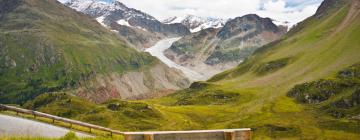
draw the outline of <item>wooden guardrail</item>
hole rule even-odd
[[[11,106],[5,105],[0,104],[0,110],[12,111],[17,113],[18,114],[20,113],[32,115],[36,118],[37,117],[41,117],[49,119],[51,119],[53,122],[58,121],[71,124],[70,125],[70,129],[72,126],[72,125],[76,125],[89,128],[91,134],[92,129],[99,130],[103,131],[108,132],[112,135],[114,134],[118,134],[123,135],[123,133],[119,131],[115,130],[114,130],[100,126],[82,122],[69,119],[56,116],[48,114],[35,111],[31,110],[24,109]]]
[[[125,138],[125,140],[250,140],[252,132],[250,128],[236,129],[232,129],[210,130],[204,130],[182,131],[165,131],[143,132],[122,132],[99,126],[91,124],[73,120],[60,117],[52,115],[31,110],[24,109],[16,107],[5,105],[0,104],[0,111],[3,110],[16,112],[18,114],[20,113],[32,115],[36,118],[37,117],[41,117],[51,119],[53,122],[58,121],[70,124],[70,129],[73,124],[76,125],[89,128],[91,134],[91,129],[101,130],[102,131],[109,132],[111,135],[116,134],[123,135]]]
[[[251,129],[249,128],[244,128],[242,129],[233,129],[211,130],[205,130],[183,131],[168,131],[148,132],[124,132],[125,140],[250,140],[251,138]]]

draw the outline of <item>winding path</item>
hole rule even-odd
[[[158,42],[152,47],[145,50],[145,51],[150,53],[151,55],[156,57],[162,61],[164,63],[169,66],[169,67],[178,69],[182,71],[185,75],[185,76],[191,80],[195,81],[206,80],[206,76],[203,75],[197,72],[183,66],[177,64],[165,56],[164,53],[165,50],[171,47],[172,44],[180,39],[181,38],[167,38],[169,39],[165,39],[161,40]]]
[[[0,114],[0,136],[18,136],[41,137],[54,138],[58,138],[63,136],[67,134],[70,130],[64,128],[51,125],[44,123],[26,119],[11,116],[3,115]],[[77,132],[76,131],[76,135],[80,137],[93,137],[91,136],[83,133]]]

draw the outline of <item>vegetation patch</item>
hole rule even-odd
[[[329,99],[331,97],[336,95],[340,93],[346,89],[355,89],[360,86],[360,65],[356,64],[344,70],[340,71],[337,75],[335,79],[328,80],[324,80],[324,79],[312,82],[297,85],[288,92],[288,96],[293,97],[298,101],[302,103],[311,103],[309,104],[319,103]]]
[[[330,103],[322,107],[322,111],[323,110],[329,113],[334,117],[339,118],[349,117],[350,118],[352,117],[360,114],[360,89],[356,89],[350,96],[341,97],[341,98]]]
[[[118,100],[114,100],[107,103],[105,103],[108,109],[112,110],[113,111],[119,111],[125,115],[126,116],[132,118],[155,118],[160,117],[160,113],[147,104],[139,102],[133,102],[135,103],[123,101]]]
[[[314,104],[322,102],[328,99],[332,96],[341,92],[344,87],[338,82],[333,80],[320,80],[315,82],[305,83],[300,85],[296,85],[293,89],[290,90],[288,94],[290,97],[294,97],[298,101],[302,103]]]
[[[106,127],[128,131],[143,130],[147,130],[154,129],[160,127],[159,121],[162,119],[162,114],[156,109],[149,105],[145,103],[139,102],[130,102],[118,100],[114,100],[101,104],[95,104],[64,93],[58,93],[56,94],[44,94],[39,96],[32,101],[27,102],[23,107],[58,116],[82,121]]]
[[[238,100],[239,97],[240,99],[240,94],[233,92],[227,92],[222,90],[218,90],[212,91],[213,90],[208,90],[200,93],[196,93],[190,92],[180,97],[176,103],[176,105],[219,105],[233,103]]]
[[[337,73],[334,79],[329,80],[324,80],[324,79],[308,83],[297,85],[288,92],[288,96],[295,98],[298,102],[302,103],[311,104],[318,104],[321,110],[327,113],[336,118],[352,117],[360,114],[360,69],[360,65],[356,64],[341,71]]]
[[[323,121],[319,123],[319,126],[322,128],[330,130],[344,131],[352,133],[359,134],[360,132],[360,123],[355,121],[342,121],[334,120],[331,120],[327,121]]]
[[[292,58],[284,58],[280,59],[268,62],[263,64],[257,68],[256,73],[260,75],[264,75],[269,73],[274,72],[286,66],[287,66],[291,59]]]
[[[190,89],[198,89],[196,90],[204,89],[210,86],[210,83],[202,82],[195,82],[191,84]]]
[[[298,127],[285,126],[270,124],[268,124],[263,126],[257,127],[254,131],[256,132],[254,133],[258,133],[255,131],[264,131],[261,133],[264,133],[273,139],[278,139],[290,137],[297,137],[301,136],[301,129],[297,128]]]

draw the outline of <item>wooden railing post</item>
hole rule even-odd
[[[240,139],[241,140],[251,140],[252,135],[250,134],[252,134],[251,130],[247,130],[249,131],[241,131],[237,133],[237,134]]]
[[[152,134],[144,134],[144,140],[154,140],[154,135]]]
[[[124,135],[124,139],[127,140],[132,140],[132,139],[131,135],[125,134]]]
[[[225,138],[223,139],[228,140],[235,140],[235,132],[233,131],[224,131],[224,136]]]

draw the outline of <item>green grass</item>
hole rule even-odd
[[[71,95],[63,93],[43,94],[39,96],[32,101],[27,102],[23,107],[30,109],[37,110],[41,112],[47,113],[62,117],[69,118],[86,122],[93,124],[107,127],[112,128],[117,130],[128,131],[135,131],[154,130],[161,126],[158,122],[162,121],[163,117],[161,113],[154,107],[148,104],[139,102],[128,102],[117,100],[110,101],[102,104],[95,104]]]

